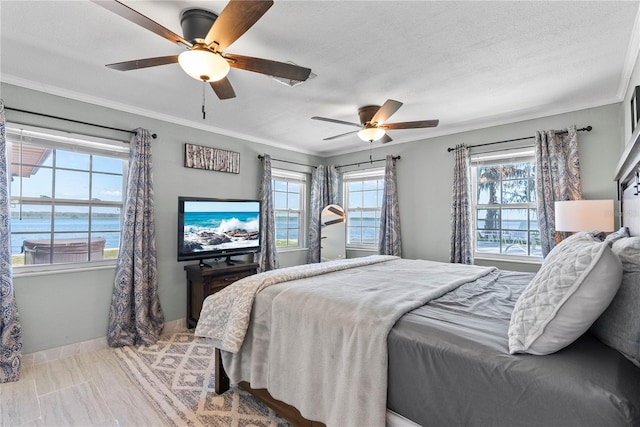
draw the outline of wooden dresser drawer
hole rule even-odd
[[[251,272],[249,271],[238,272],[221,276],[211,277],[207,278],[206,283],[210,286],[214,288],[225,287],[236,281],[248,276],[255,274],[255,270]]]
[[[203,302],[207,297],[223,289],[238,280],[257,273],[258,263],[238,263],[231,265],[221,263],[213,266],[207,266],[201,267],[197,264],[183,267],[187,273],[187,325],[190,329],[195,327],[199,318]]]

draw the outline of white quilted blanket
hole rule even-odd
[[[267,338],[254,336],[246,345],[256,357],[247,357],[246,348],[234,357],[230,367],[224,362],[233,383],[244,380],[268,389],[274,397],[293,405],[307,418],[324,422],[328,427],[385,426],[387,374],[387,335],[399,317],[405,313],[466,283],[484,276],[496,269],[492,268],[373,256],[365,258],[296,267],[269,274],[253,276],[254,281],[264,276],[265,285],[251,283],[249,294],[276,283],[279,277],[288,280],[302,276],[306,278],[275,287],[266,292],[271,299],[265,306],[271,307]],[[239,333],[227,333],[229,321],[239,314],[233,296],[241,298],[243,310],[251,311],[251,305],[237,288],[222,296],[209,299],[201,317],[195,335],[204,336],[206,330],[216,331],[216,335],[210,335],[218,342],[228,344],[246,332],[239,326],[231,328]],[[223,319],[222,325],[211,325],[212,316]],[[325,269],[332,272],[322,276],[317,274]]]
[[[374,256],[302,265],[269,271],[256,275],[246,277],[236,282],[219,292],[205,299],[195,331],[196,336],[211,338],[217,348],[234,353],[238,352],[243,342],[249,322],[253,302],[256,294],[265,288],[278,283],[319,275],[330,272],[382,262],[398,258],[391,256],[381,256]]]

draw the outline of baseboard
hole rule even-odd
[[[106,336],[63,346],[22,355],[22,367],[26,367],[61,359],[83,353],[99,350],[108,347]],[[187,328],[186,323],[186,318],[182,318],[164,323],[163,332],[178,330],[183,330]]]

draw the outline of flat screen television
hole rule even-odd
[[[186,197],[180,196],[178,202],[178,221],[177,234],[178,240],[177,257],[178,261],[200,260],[200,265],[204,266],[204,260],[226,258],[227,263],[232,264],[231,256],[255,253],[260,252],[260,210],[261,204],[260,200],[238,199],[228,200],[198,197]]]

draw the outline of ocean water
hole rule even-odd
[[[240,229],[251,231],[258,231],[258,213],[253,212],[185,212],[185,233],[197,233],[205,230],[214,232],[229,231]],[[50,218],[23,218],[22,220],[12,219],[11,224],[12,233],[11,248],[12,254],[21,254],[24,240],[43,239],[50,239]],[[97,218],[92,221],[93,234],[92,238],[99,237],[106,238],[105,248],[118,248],[120,241],[120,222],[118,218]],[[88,223],[88,218],[57,218],[55,223],[56,233],[56,238],[86,238]],[[376,230],[379,226],[379,220],[372,218],[354,218],[349,232],[351,241],[376,242]],[[299,217],[281,218],[276,218],[277,228],[298,228]]]
[[[184,212],[184,235],[185,251],[192,253],[217,250],[226,250],[252,247],[258,244],[259,240],[249,238],[246,235],[240,236],[233,232],[238,231],[257,232],[259,229],[259,213],[255,212],[219,212]],[[213,239],[206,235],[209,233],[235,235],[228,241]]]
[[[50,218],[24,218],[20,220],[12,218],[11,223],[12,238],[11,241],[11,254],[21,254],[24,240],[45,239],[50,239]],[[100,237],[105,238],[105,248],[119,248],[120,236],[120,222],[119,218],[98,218],[92,220],[92,238]],[[87,238],[88,218],[55,218],[55,238]]]
[[[380,219],[378,218],[365,216],[363,217],[354,216],[349,218],[347,230],[348,236],[347,235],[348,243],[355,244],[377,244],[380,225]]]
[[[184,212],[184,233],[197,233],[203,231],[211,231],[217,233],[226,232],[235,230],[258,231],[259,227],[259,214],[256,212]]]

